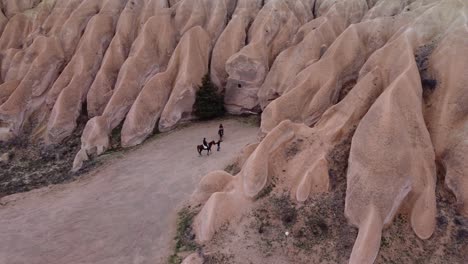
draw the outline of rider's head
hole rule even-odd
[[[203,138],[203,140],[206,140],[206,138]]]

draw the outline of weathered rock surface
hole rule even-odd
[[[201,264],[203,263],[203,259],[197,253],[193,253],[183,260],[182,264]]]
[[[12,155],[11,153],[7,152],[8,153],[4,153],[0,155],[0,162],[5,163],[5,164],[9,163]]]
[[[83,132],[81,150],[75,157],[74,169],[78,170],[89,156],[103,154],[109,147],[109,137],[116,130],[120,130],[122,147],[139,145],[156,130],[167,131],[183,121],[190,120],[196,92],[204,75],[208,73],[224,97],[226,109],[233,114],[262,113],[260,142],[245,149],[237,161],[242,170],[236,175],[218,171],[206,175],[194,195],[194,200],[204,205],[193,224],[198,241],[208,241],[227,223],[233,225],[253,208],[258,196],[268,191],[287,190],[293,199],[306,204],[312,195],[333,192],[331,174],[334,164],[329,154],[346,139],[350,139],[350,152],[347,156],[345,207],[342,213],[359,232],[350,257],[350,263],[372,263],[378,254],[383,230],[390,225],[398,214],[408,214],[411,228],[420,239],[430,239],[435,229],[437,211],[436,188],[446,188],[456,196],[456,209],[468,218],[468,97],[466,69],[468,65],[468,4],[461,0],[219,0],[102,0],[24,1],[2,0],[0,7],[0,141],[6,141],[24,134],[48,144],[60,144],[76,130],[78,117],[84,113],[89,119]],[[443,171],[444,186],[437,186],[437,171]]]

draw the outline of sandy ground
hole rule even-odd
[[[248,143],[255,141],[258,128],[235,120],[223,121],[226,136],[219,152],[214,151],[213,155],[200,157],[195,149],[204,137],[216,139],[218,121],[196,124],[149,141],[141,147],[126,153],[121,157],[111,160],[107,164],[79,180],[72,183],[43,188],[35,191],[8,196],[0,200],[0,263],[11,264],[27,263],[32,264],[78,263],[83,264],[114,264],[165,263],[167,256],[170,252],[176,213],[182,202],[188,198],[203,175],[210,171],[223,168],[231,162],[241,148]]]

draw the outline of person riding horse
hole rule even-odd
[[[218,149],[219,147],[220,141],[218,141],[218,143],[213,140],[208,143],[206,143],[206,139],[204,137],[203,143],[202,145],[198,145],[197,147],[197,151],[201,157],[202,153],[202,151],[205,150],[207,151],[207,155],[209,155],[211,151],[211,147],[216,144],[218,144]]]
[[[208,144],[205,137],[204,139],[203,137],[203,143],[202,144],[204,149],[207,150],[208,148]]]

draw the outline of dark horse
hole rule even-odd
[[[210,154],[212,145],[217,144],[213,139],[212,141],[208,143],[207,149],[204,148],[203,145],[199,145],[197,146],[197,150],[200,156],[201,154],[202,156],[202,151],[205,150],[207,151],[207,155],[209,155]]]

